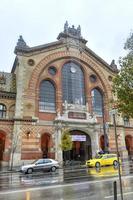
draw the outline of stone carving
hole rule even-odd
[[[117,69],[117,65],[115,64],[115,60],[112,60],[111,65],[110,63],[110,67],[114,69],[115,71]]]
[[[58,119],[61,118],[61,115],[59,110],[57,114]]]
[[[15,93],[16,91],[16,75],[12,73],[2,72],[0,72],[0,87],[1,87],[3,91],[8,92],[10,92],[8,94],[12,92]]]
[[[80,24],[77,29],[77,34],[78,32],[79,37],[81,37],[81,29]]]
[[[67,20],[64,25],[64,29],[63,32],[59,33],[59,34],[57,38],[57,39],[62,41],[67,44],[66,45],[67,50],[69,50],[69,47],[72,46],[78,46],[78,47],[80,51],[80,53],[82,53],[82,49],[83,47],[84,49],[86,42],[87,44],[87,40],[84,39],[81,34],[81,29],[80,24],[76,29],[73,24],[72,27],[69,26]],[[80,46],[81,48],[79,48]]]
[[[60,111],[58,109],[57,114],[57,115],[55,119],[57,120],[61,120],[62,118]]]
[[[64,33],[70,34],[70,35],[78,37],[81,37],[81,29],[80,24],[77,28],[77,30],[74,26],[73,24],[71,28],[70,26],[69,28],[68,23],[66,20],[66,23],[64,25]]]
[[[17,43],[17,47],[28,47],[22,36],[23,35],[20,35]]]
[[[64,25],[64,33],[68,33],[68,22],[66,20],[66,23]]]
[[[29,103],[26,104],[26,106],[28,109],[32,109],[30,108],[34,106],[29,102]]]
[[[97,119],[95,114],[93,112],[93,115],[88,112],[88,104],[84,105],[80,105],[79,102],[75,102],[75,104],[68,104],[66,100],[63,104],[63,113],[61,117],[59,112],[57,115],[57,118],[55,119],[61,119],[63,121],[71,120],[72,121],[78,120],[83,121],[84,119],[84,123],[86,120],[86,123],[93,123],[91,124],[97,123]],[[69,116],[71,112],[72,114],[73,112],[74,116],[78,116],[76,117],[78,118],[74,117],[73,118]],[[87,116],[85,117],[82,116]]]
[[[64,105],[64,109],[67,110],[68,104],[66,100],[65,99]]]
[[[6,77],[4,76],[4,72],[3,74],[0,74],[0,84],[6,84]]]

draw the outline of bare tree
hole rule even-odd
[[[11,172],[12,171],[14,162],[14,154],[16,150],[18,143],[19,138],[19,134],[17,133],[16,135],[16,133],[12,135],[12,142],[11,155],[10,168]]]

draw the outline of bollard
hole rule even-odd
[[[115,181],[113,182],[114,190],[114,200],[117,200],[117,182]]]

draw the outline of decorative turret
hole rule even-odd
[[[64,31],[59,34],[57,38],[59,40],[61,40],[65,38],[72,38],[76,40],[78,40],[84,44],[88,43],[87,42],[87,40],[83,39],[83,37],[81,35],[81,29],[80,24],[76,29],[73,24],[72,27],[69,27],[67,20],[66,23],[64,25]]]
[[[21,47],[20,48],[24,47],[28,47],[22,36],[23,35],[20,35],[17,43],[17,47]]]
[[[16,46],[14,52],[17,53],[19,51],[23,51],[24,50],[29,49],[29,47],[24,40],[22,36],[23,35],[20,35]]]
[[[0,72],[0,84],[6,84],[6,78],[4,72]]]
[[[117,70],[117,65],[115,64],[115,60],[113,59],[110,65],[110,66],[113,70]]]

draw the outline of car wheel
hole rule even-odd
[[[34,169],[30,168],[28,170],[27,168],[27,173],[30,174],[34,171],[32,170]]]
[[[115,160],[113,163],[113,164],[115,167],[118,166],[118,161]]]
[[[51,166],[51,171],[54,172],[56,171],[56,167],[54,165],[52,168]]]
[[[96,168],[100,168],[100,163],[98,162],[96,162],[95,166]]]

